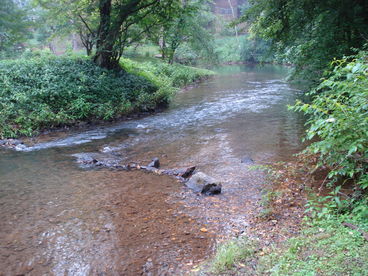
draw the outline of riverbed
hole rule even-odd
[[[57,132],[29,141],[29,145],[18,150],[0,149],[0,241],[0,275],[176,275],[187,272],[195,265],[208,258],[219,241],[245,232],[252,217],[259,211],[262,189],[266,179],[261,171],[252,169],[256,165],[288,160],[302,148],[301,139],[304,121],[299,115],[288,111],[286,105],[291,104],[301,95],[300,90],[284,81],[288,70],[279,66],[224,66],[218,69],[218,75],[192,88],[179,92],[167,110],[147,117],[77,131]],[[159,157],[162,168],[179,168],[192,166],[222,181],[224,190],[220,195],[206,196],[195,194],[174,178],[137,171],[120,171],[103,168],[99,169],[79,165],[76,161],[85,156],[93,156],[100,160],[117,164],[133,162],[147,164],[155,157]]]

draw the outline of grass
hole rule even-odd
[[[122,59],[121,63],[124,69],[128,72],[133,74],[138,75],[147,79],[153,83],[160,86],[169,86],[174,88],[178,88],[183,87],[192,83],[199,80],[203,79],[215,74],[214,72],[206,69],[199,68],[177,64],[173,64],[171,65],[163,62],[157,59],[151,58],[140,58],[136,60],[130,59]]]
[[[284,244],[280,246],[274,245],[259,251],[255,250],[256,243],[250,239],[244,238],[232,240],[223,244],[218,248],[214,257],[210,262],[210,267],[201,271],[201,275],[272,275],[276,276],[283,275],[291,275],[300,276],[309,275],[313,276],[322,275],[368,275],[368,243],[357,230],[353,230],[342,225],[343,219],[335,217],[311,222],[305,225],[304,230],[296,237],[290,239]],[[368,223],[364,226],[360,225],[361,229],[367,229]]]
[[[209,274],[210,273],[218,274],[226,272],[235,268],[239,264],[243,266],[242,262],[245,262],[254,256],[255,248],[255,243],[244,237],[240,238],[236,239],[226,242],[219,246],[217,250],[216,254],[210,264]]]
[[[342,220],[337,218],[332,219],[328,219],[313,223],[306,227],[300,236],[290,239],[284,247],[276,248],[269,254],[259,259],[258,269],[257,274],[262,275],[364,275],[368,275],[368,244],[359,232],[348,228],[342,225]]]

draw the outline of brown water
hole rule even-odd
[[[303,129],[303,119],[288,111],[285,104],[292,104],[301,93],[284,81],[285,69],[273,66],[255,67],[230,66],[220,68],[218,76],[201,84],[197,87],[177,94],[169,109],[164,112],[148,117],[78,132],[62,133],[36,140],[32,146],[17,149],[20,151],[0,150],[0,275],[174,275],[183,274],[210,254],[217,241],[244,231],[249,225],[250,219],[259,208],[259,200],[264,179],[262,173],[248,170],[249,164],[240,163],[242,157],[252,158],[256,164],[290,159],[291,155],[301,149],[300,139]],[[78,167],[76,159],[91,155],[116,163],[133,161],[145,163],[154,157],[159,157],[163,168],[174,168],[195,165],[200,170],[223,181],[223,194],[213,197],[205,197],[194,194],[172,178],[139,172],[126,172]]]

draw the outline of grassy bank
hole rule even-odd
[[[288,240],[285,244],[259,248],[256,241],[245,238],[240,238],[227,242],[219,247],[215,256],[211,261],[209,265],[200,275],[366,275],[368,268],[368,243],[360,232],[368,229],[360,224],[361,230],[355,230],[348,227],[344,226],[344,219],[336,217],[321,220],[310,222],[304,226],[304,230],[296,237]]]
[[[0,63],[0,137],[5,138],[34,135],[44,129],[53,128],[67,125],[70,126],[82,121],[111,120],[135,112],[154,110],[158,106],[167,104],[174,93],[178,88],[205,77],[214,73],[210,71],[185,66],[148,62],[139,63],[125,59],[121,62],[127,72],[114,72],[97,67],[88,59],[77,57],[40,57],[36,58],[2,61]]]

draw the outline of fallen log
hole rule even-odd
[[[121,164],[115,159],[113,163],[110,159],[105,160],[99,159],[101,160],[96,159],[97,156],[92,157],[88,155],[87,157],[79,158],[79,163],[86,165],[90,167],[106,168],[116,170],[123,170],[127,171],[134,170],[141,170],[159,175],[166,175],[174,177],[181,182],[191,189],[195,192],[207,195],[211,195],[220,194],[222,189],[220,182],[205,174],[201,172],[194,174],[196,167],[194,166],[189,167],[185,168],[167,169],[160,169],[160,164],[158,158],[154,158],[151,163],[147,165],[147,166],[132,162],[127,164]]]

